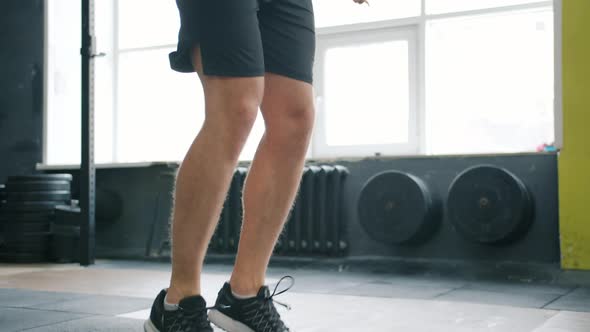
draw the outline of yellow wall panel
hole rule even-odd
[[[562,267],[566,269],[581,269],[590,270],[590,0],[563,0],[563,47],[563,146],[559,156],[560,233],[562,257]]]

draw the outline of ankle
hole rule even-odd
[[[200,295],[200,291],[196,288],[188,288],[178,287],[172,284],[168,289],[166,295],[166,302],[170,304],[177,304],[183,299],[187,297],[196,295]]]
[[[239,279],[233,276],[232,276],[229,282],[233,295],[239,298],[246,298],[253,297],[257,295],[264,282],[256,282],[252,280],[245,280]]]

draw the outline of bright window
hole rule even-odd
[[[391,29],[386,31],[374,32],[368,37],[364,34],[328,36],[320,38],[317,62],[319,80],[316,84],[316,91],[318,98],[318,119],[314,143],[314,155],[322,157],[351,156],[362,156],[368,154],[377,154],[416,153],[418,149],[415,135],[417,130],[416,113],[416,85],[417,77],[416,64],[417,54],[416,43],[417,33],[415,29]]]
[[[313,0],[317,31],[317,51],[314,71],[318,116],[308,157],[312,158],[383,155],[501,153],[534,151],[537,145],[554,141],[554,15],[551,1],[527,0],[370,0],[370,6],[354,4],[352,0]],[[163,0],[95,0],[97,51],[107,54],[95,60],[95,149],[97,163],[181,160],[201,127],[205,116],[202,90],[196,74],[178,74],[169,68],[168,53],[176,47],[179,19],[175,1]],[[46,101],[45,164],[77,164],[80,159],[80,7],[65,0],[47,1],[48,47]],[[260,114],[240,158],[245,161],[252,159],[264,130],[263,118]]]
[[[144,47],[151,47],[161,45],[174,45],[177,41],[179,22],[178,12],[175,1],[171,0],[117,0],[118,8],[118,45],[120,49],[124,49]]]
[[[410,109],[409,69],[409,47],[407,41],[389,41],[380,43],[331,48],[326,51],[324,78],[325,82],[324,111],[326,115],[326,126],[327,144],[333,146],[407,143],[409,138],[408,130]]]
[[[46,130],[44,134],[45,154],[45,162],[52,164],[74,164],[80,162],[81,147],[80,142],[81,113],[80,109],[81,99],[81,86],[80,34],[79,29],[73,29],[72,26],[77,27],[80,20],[80,3],[66,0],[53,0],[47,5],[48,28],[46,80],[46,105],[45,115]]]
[[[118,62],[117,115],[116,113],[117,129],[116,160],[120,162],[131,162],[157,160],[182,160],[204,121],[205,116],[203,92],[196,74],[180,74],[171,70],[168,61],[168,54],[175,49],[179,26],[178,10],[174,1],[150,0],[126,0],[118,2]],[[256,149],[264,131],[263,117],[259,116],[240,156],[241,160],[251,160],[254,156]],[[139,13],[137,7],[142,9]]]
[[[551,9],[513,12],[431,21],[427,24],[427,104],[426,111],[428,152],[432,154],[496,153],[509,152],[534,151],[537,146],[545,142],[553,142],[554,129],[553,124],[553,17]]]
[[[180,75],[170,70],[167,58],[170,49],[154,50],[122,53],[119,58],[119,76],[117,130],[118,145],[117,150],[117,160],[123,162],[132,162],[148,160],[175,160],[184,155],[197,132],[204,118],[202,108],[203,98],[200,85],[195,75]]]
[[[510,6],[534,3],[546,2],[548,1],[532,0],[426,0],[426,10],[427,14],[435,14],[465,11],[483,9],[496,8],[506,6]]]
[[[421,12],[421,0],[405,0],[401,1],[387,0],[374,0],[370,1],[370,5],[360,5],[355,3],[351,0],[341,0],[337,1],[331,0],[313,0],[314,9],[317,27],[326,27],[345,24],[362,23],[372,22],[419,16]]]

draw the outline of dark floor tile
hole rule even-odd
[[[44,326],[87,317],[89,315],[61,312],[46,311],[20,308],[0,308],[0,331],[4,332],[19,331],[26,329]],[[43,329],[38,329],[45,331],[45,326]]]
[[[0,306],[13,307],[26,307],[63,301],[81,298],[89,295],[71,293],[45,292],[43,291],[34,291],[22,289],[0,289]]]
[[[37,328],[26,331],[29,332],[107,332],[111,332],[115,331],[119,332],[132,331],[134,332],[143,331],[143,320],[139,320],[115,317],[97,316],[74,320],[40,328]]]
[[[419,277],[409,277],[396,276],[392,277],[381,277],[371,282],[373,283],[392,284],[401,286],[414,287],[436,287],[450,289],[460,288],[465,286],[466,282],[462,280],[456,280],[443,278],[433,277],[427,277],[423,276]]]
[[[590,312],[590,288],[578,288],[568,294],[561,297],[555,301],[549,304],[546,308],[550,309],[571,311]]]
[[[433,298],[442,294],[447,293],[453,288],[441,287],[434,285],[420,285],[404,283],[366,283],[355,286],[334,291],[332,294],[346,295],[363,296],[373,297],[396,298],[421,299],[428,299]]]
[[[83,313],[106,315],[116,315],[140,310],[150,308],[152,303],[151,299],[128,297],[95,295],[88,297],[66,301],[42,305],[32,307],[38,309]]]
[[[469,282],[462,288],[466,289],[505,293],[530,294],[548,294],[563,295],[572,291],[576,287],[572,286],[554,285],[550,284],[534,283],[507,282],[501,281],[495,282],[483,281],[479,281],[475,282]]]
[[[470,289],[457,289],[436,298],[437,300],[448,301],[470,302],[475,303],[512,306],[519,307],[541,308],[560,296],[556,294],[538,293],[516,293],[489,291]]]
[[[370,282],[373,280],[368,277],[344,274],[340,275],[339,274],[316,272],[311,273],[309,272],[297,272],[292,274],[295,279],[295,283],[291,291],[301,293],[310,293],[337,294],[337,291],[344,289],[349,288]]]
[[[169,262],[147,261],[123,260],[97,260],[95,265],[92,265],[88,268],[93,269],[136,269],[145,270],[164,271],[168,271],[171,269],[171,265]]]

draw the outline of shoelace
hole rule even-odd
[[[210,323],[207,316],[207,311],[214,307],[207,307],[202,309],[191,311],[187,310],[179,305],[178,307],[179,313],[182,313],[177,316],[170,326],[170,330],[175,331],[182,331],[181,329],[183,325],[191,326],[191,323],[198,319],[199,323],[198,328],[206,328],[210,327]]]
[[[291,310],[291,307],[287,304],[282,303],[273,299],[274,297],[282,294],[286,292],[291,289],[294,285],[295,282],[293,277],[291,276],[283,276],[276,284],[272,294],[268,297],[266,299],[267,301],[271,301],[280,305],[284,307],[288,310]],[[277,293],[277,290],[282,281],[286,279],[290,279],[291,283],[288,287],[281,291]]]
[[[262,328],[261,324],[264,324],[263,331],[275,331],[280,328],[285,328],[284,324],[280,318],[280,315],[272,303],[276,303],[284,307],[288,310],[292,310],[289,305],[275,300],[274,297],[282,294],[286,292],[293,287],[294,283],[294,278],[290,276],[283,276],[277,283],[271,295],[264,298],[261,310],[262,311],[261,316],[265,318],[264,320],[260,320],[257,325]],[[281,283],[288,278],[291,282],[289,286],[282,290],[278,292],[277,291]]]
[[[273,331],[277,328],[284,327],[284,325],[280,319],[280,316],[273,305],[274,302],[284,307],[288,310],[291,310],[291,306],[287,304],[276,301],[274,297],[282,294],[288,291],[293,287],[295,282],[293,276],[283,276],[277,283],[271,295],[263,299],[263,303],[261,307],[258,311],[262,311],[261,318],[267,318],[264,320],[258,320],[255,325],[266,324],[262,331]],[[278,292],[277,291],[281,283],[288,278],[291,282],[289,286],[282,290]],[[228,308],[232,306],[230,306],[224,305],[220,308]],[[219,306],[215,306],[210,309],[219,309]]]

